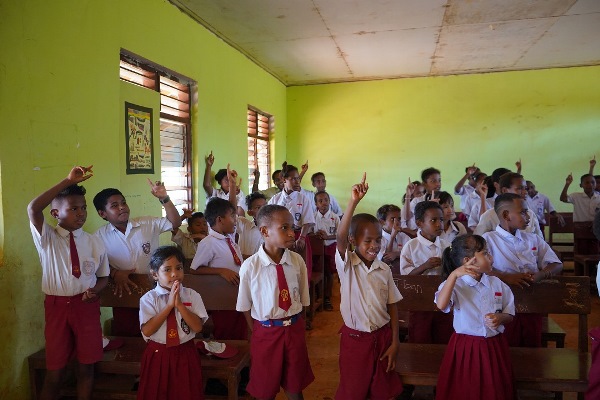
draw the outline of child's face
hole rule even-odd
[[[316,196],[316,206],[318,211],[322,214],[328,213],[330,205],[330,201],[329,196],[325,193],[323,193]]]
[[[326,180],[324,175],[317,175],[319,176],[315,177],[312,183],[313,187],[315,187],[317,191],[324,191],[326,187]]]
[[[386,216],[386,220],[379,220],[382,225],[382,229],[387,232],[390,233],[393,229],[395,225],[397,230],[401,229],[400,228],[400,211],[389,211]]]
[[[214,227],[216,231],[222,234],[231,234],[235,232],[236,223],[237,219],[237,214],[234,210],[229,209],[222,218],[221,216],[217,217],[216,226]]]
[[[504,212],[504,219],[507,225],[509,231],[514,232],[516,229],[523,230],[526,228],[529,223],[530,218],[529,217],[527,205],[524,200],[519,199],[514,201],[509,209]]]
[[[152,272],[153,278],[157,281],[160,286],[166,289],[170,290],[176,281],[182,282],[184,278],[184,268],[182,263],[174,256],[172,256],[165,261],[160,267],[157,272]]]
[[[422,185],[418,185],[415,189],[414,197],[420,197],[424,195],[425,195],[425,187]]]
[[[431,193],[434,191],[438,192],[441,188],[441,175],[436,173],[429,176],[424,183],[425,188],[427,193]]]
[[[528,181],[527,184],[526,188],[527,192],[528,195],[533,198],[537,193],[535,184],[532,182]]]
[[[436,237],[440,236],[443,232],[444,223],[443,214],[442,210],[435,208],[425,210],[423,221],[418,220],[416,221],[417,225],[421,230],[422,236],[432,241],[435,241]]]
[[[102,218],[106,220],[110,223],[114,225],[126,224],[129,218],[130,210],[125,199],[122,195],[117,194],[109,197],[103,211],[99,209],[98,213]]]
[[[580,187],[583,189],[584,193],[590,196],[592,195],[596,186],[596,184],[595,180],[593,176],[586,176],[581,182]]]
[[[370,266],[375,259],[376,259],[381,247],[382,234],[380,225],[375,223],[366,222],[359,225],[356,229],[354,236],[350,237],[350,241],[355,247],[355,252],[366,265]]]
[[[300,191],[301,187],[300,183],[300,179],[298,171],[294,170],[295,171],[290,172],[288,176],[284,180],[284,186],[286,190],[291,191]]]
[[[251,204],[249,209],[248,210],[248,214],[253,217],[257,216],[260,209],[267,203],[265,199],[261,198],[256,198]]]
[[[522,199],[525,199],[527,194],[527,187],[524,179],[513,179],[509,188],[502,188],[502,193],[511,193],[519,195]]]
[[[192,222],[188,225],[187,229],[190,234],[199,234],[208,235],[208,225],[206,219],[203,217],[196,217],[198,218],[194,218]]]
[[[51,215],[56,218],[60,226],[69,231],[74,231],[83,227],[87,217],[87,208],[85,196],[79,195],[70,195],[52,202]]]
[[[452,200],[450,200],[445,203],[441,204],[441,205],[443,212],[443,221],[447,224],[448,224],[457,217],[456,216],[454,209],[454,204]]]
[[[275,185],[280,191],[283,190],[284,185],[284,181],[281,176],[281,173],[280,173],[276,175],[275,179],[273,179],[273,182]]]
[[[488,273],[492,271],[492,258],[488,251],[486,246],[483,250],[479,251],[474,254],[475,261],[473,262],[472,266],[476,268],[478,272],[483,273]],[[465,263],[469,260],[466,257],[464,261]]]
[[[274,247],[280,249],[284,249],[293,247],[295,243],[295,237],[293,225],[293,219],[291,213],[288,211],[278,211],[273,214],[268,225],[260,227],[261,233],[267,246]]]
[[[224,177],[219,183],[221,187],[222,190],[227,193],[229,192],[230,184],[229,186],[229,181],[227,177]]]

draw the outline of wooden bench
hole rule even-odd
[[[578,349],[562,348],[511,348],[511,354],[517,389],[539,390],[553,392],[576,392],[581,400],[588,384],[588,374],[591,363],[591,358],[588,352],[587,323],[587,316],[591,311],[589,277],[573,277],[559,276],[541,282],[524,289],[512,287],[515,298],[516,311],[522,313],[574,314],[578,316]],[[439,368],[446,346],[442,345],[401,343],[396,368],[402,377],[403,384],[436,386]],[[403,298],[398,304],[399,311],[435,311],[434,295],[442,280],[440,276],[405,276],[395,279]]]
[[[559,254],[561,261],[569,260],[573,260],[574,252],[574,236],[573,213],[560,213],[565,222],[565,226],[560,225],[556,216],[546,214],[546,220],[548,224],[548,235],[547,242],[556,253]]]
[[[132,390],[136,378],[140,373],[140,362],[146,343],[141,337],[131,338],[121,338],[124,342],[123,346],[117,349],[104,352],[102,360],[95,365],[96,377],[94,389],[94,398],[101,399],[136,399],[136,392]],[[238,400],[238,386],[242,369],[250,365],[249,343],[245,341],[235,341],[223,340],[224,343],[237,347],[239,351],[237,355],[229,359],[220,359],[213,356],[201,355],[202,361],[202,377],[204,381],[211,378],[227,381],[228,394],[227,399],[232,400]],[[206,310],[234,310],[237,299],[237,286],[232,285],[217,275],[185,275],[184,285],[197,291],[202,297]],[[103,291],[100,299],[102,307],[139,307],[139,299],[143,294],[152,289],[154,285],[147,275],[132,275],[131,279],[138,285],[138,289],[133,291],[131,295],[125,294],[120,298],[113,294],[114,285],[111,280],[108,287]],[[43,349],[28,357],[31,392],[34,400],[39,398],[46,367],[45,350]],[[74,395],[76,389],[68,387],[61,392],[62,395]],[[208,396],[207,399],[216,398]]]
[[[576,222],[574,225],[574,271],[575,275],[590,276],[594,266],[597,265],[600,260],[600,252],[598,240],[593,233],[593,222]]]

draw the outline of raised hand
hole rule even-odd
[[[72,169],[68,175],[67,179],[68,179],[75,184],[85,181],[93,176],[92,165],[87,167],[81,166],[77,166]]]
[[[368,190],[369,186],[367,182],[366,181],[366,172],[364,172],[363,177],[360,183],[356,184],[352,187],[352,192],[351,197],[355,202],[359,202],[366,194]]]
[[[308,163],[308,159],[303,165],[302,163],[301,170],[304,174],[308,169],[309,167]]]
[[[474,162],[474,164],[472,166],[468,167],[467,172],[469,176],[470,176],[476,173],[477,169]]]
[[[517,171],[520,172],[522,167],[522,163],[520,158],[519,160],[515,162],[515,166],[517,167]]]
[[[151,191],[152,195],[160,200],[165,198],[168,196],[167,191],[164,185],[164,182],[158,181],[157,181],[153,183],[148,177],[148,182],[151,188]]]
[[[205,162],[207,167],[212,167],[212,166],[214,163],[214,157],[212,151],[212,149],[210,153],[206,158],[205,156]]]
[[[412,197],[416,189],[416,185],[412,183],[410,177],[408,179],[408,183],[406,189],[406,194],[408,195],[410,195],[406,197]],[[407,198],[407,202],[408,201],[411,199]]]
[[[566,184],[570,185],[573,181],[573,177],[571,172],[567,177],[566,180]]]
[[[590,167],[590,168],[594,168],[596,164],[596,162],[595,155],[592,157],[594,158],[589,161]]]
[[[193,214],[195,210],[196,209],[191,209],[191,210],[186,208],[182,208],[182,214],[181,216],[182,220],[185,219],[190,218]]]

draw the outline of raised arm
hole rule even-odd
[[[39,233],[41,234],[44,218],[43,211],[61,191],[72,185],[85,181],[93,176],[92,166],[85,167],[81,166],[75,166],[70,172],[67,177],[32,200],[28,206],[28,215],[31,222],[36,228]]]
[[[167,191],[164,185],[164,182],[158,181],[154,183],[148,178],[148,182],[151,188],[151,192],[153,196],[157,198],[164,207],[167,219],[171,222],[174,230],[180,227],[182,222],[180,215],[167,193]]]
[[[520,158],[516,163],[515,161],[515,165],[517,168],[517,174],[521,174],[522,168],[522,162]]]
[[[212,196],[213,189],[212,184],[211,170],[214,162],[214,157],[212,151],[211,152],[205,159],[205,170],[203,183],[203,187],[207,196],[209,197]]]
[[[588,173],[591,175],[594,175],[594,169],[596,164],[595,155],[594,155],[593,159],[589,161],[589,166],[590,164],[589,171]]]
[[[337,231],[337,247],[340,255],[344,256],[348,247],[350,225],[353,214],[358,204],[366,194],[369,187],[366,181],[366,171],[363,175],[362,181],[352,187],[351,195],[347,206]]]
[[[258,185],[259,184],[260,172],[258,168],[256,167],[254,171],[253,170],[254,180],[252,187],[252,193],[256,192],[259,190]]]
[[[568,203],[568,193],[567,195],[568,189],[573,180],[573,178],[572,173],[568,175],[566,179],[565,184],[562,191],[560,195],[560,201],[563,202]]]
[[[472,166],[468,167],[466,172],[464,176],[458,181],[454,188],[454,193],[458,194],[465,183],[469,178],[470,176],[474,174],[477,169],[476,168],[474,163]]]
[[[300,181],[302,181],[303,177],[307,171],[309,167],[308,163],[308,159],[306,162],[306,163],[301,166],[301,170],[299,174]]]
[[[412,213],[410,209],[410,204],[412,200],[412,196],[416,188],[416,184],[415,186],[411,181],[410,177],[409,176],[405,196],[405,202],[404,206],[401,211],[403,220],[407,222],[412,218]]]
[[[238,188],[237,183],[237,179],[238,175],[236,171],[230,169],[230,164],[228,164],[227,167],[227,176],[229,184],[229,202],[233,204],[236,209],[236,211],[238,206],[237,201],[237,190]]]

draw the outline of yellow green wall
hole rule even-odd
[[[29,396],[26,357],[44,346],[43,329],[44,325],[39,260],[32,241],[26,210],[27,203],[35,196],[65,176],[74,164],[94,164],[95,177],[85,183],[90,211],[85,229],[92,232],[102,224],[92,205],[92,196],[104,187],[121,187],[132,207],[133,215],[160,215],[160,205],[150,194],[146,178],[157,179],[160,166],[157,159],[156,175],[125,175],[123,101],[152,106],[158,118],[158,94],[119,81],[119,51],[124,48],[198,81],[198,100],[193,116],[193,147],[196,182],[201,181],[204,168],[203,156],[213,150],[216,160],[215,167],[224,167],[228,161],[240,171],[246,171],[246,108],[250,104],[274,115],[276,120],[274,162],[280,164],[286,156],[286,88],[278,81],[164,0],[75,0],[52,2],[37,0],[12,1],[0,0],[0,120],[2,124],[0,130],[0,300],[0,320],[3,344],[0,348],[0,399],[23,399]],[[202,185],[197,183],[196,204],[204,204]]]
[[[572,171],[577,177],[587,172],[589,159],[595,154],[600,158],[600,67],[586,67],[548,70],[332,84],[288,88],[287,97],[288,132],[287,159],[297,165],[309,159],[310,169],[307,176],[319,170],[326,172],[328,188],[345,208],[350,187],[367,171],[371,191],[360,210],[373,213],[382,204],[391,202],[399,204],[409,178],[420,180],[420,171],[433,165],[442,171],[442,188],[450,192],[464,173],[464,168],[474,162],[484,171],[490,173],[496,167],[514,168],[514,162],[521,158],[525,177],[534,181],[539,191],[546,193],[561,210],[572,211],[571,205],[560,205],[558,198],[567,174]],[[310,180],[304,180],[303,185],[310,186]],[[579,189],[576,184],[571,189]]]

